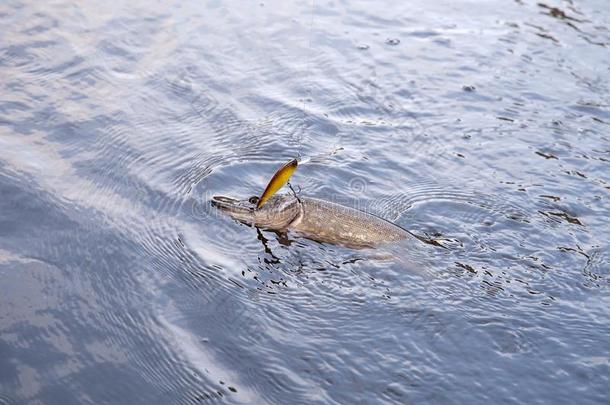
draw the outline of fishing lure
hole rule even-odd
[[[258,209],[271,197],[282,187],[287,183],[290,178],[297,168],[298,164],[298,160],[295,158],[283,165],[273,176],[269,182],[261,196],[258,200],[256,207]]]

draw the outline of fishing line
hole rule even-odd
[[[302,153],[302,141],[303,135],[306,130],[306,126],[305,119],[306,117],[305,104],[309,94],[311,94],[311,86],[310,61],[310,57],[312,44],[312,40],[313,24],[314,16],[315,0],[311,0],[310,19],[308,41],[308,46],[306,54],[305,72],[308,83],[302,102],[302,129],[299,133],[297,140],[298,146],[298,155],[297,159],[301,160]]]
[[[301,129],[298,133],[297,139],[298,147],[298,152],[297,159],[300,164],[316,161],[317,162],[322,162],[343,149],[343,147],[338,146],[334,146],[331,151],[313,156],[307,156],[303,157],[302,152],[302,140],[307,128],[305,120],[306,120],[306,113],[305,106],[309,96],[311,96],[313,87],[311,79],[311,54],[312,44],[313,28],[315,8],[315,0],[312,0],[311,3],[309,29],[308,42],[308,46],[306,54],[305,73],[305,78],[307,82],[305,94],[302,100],[301,120],[302,122]]]

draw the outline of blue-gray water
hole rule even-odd
[[[135,404],[488,403],[569,404],[608,403],[610,394],[610,4],[605,0],[524,0],[376,2],[355,1],[271,2],[55,2],[4,1],[0,6],[0,404]],[[302,193],[369,210],[445,247],[419,243],[395,253],[394,259],[287,235],[290,240],[234,222],[210,210],[212,195],[244,197],[260,193],[276,167],[298,154],[307,159],[291,181]]]

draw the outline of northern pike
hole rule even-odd
[[[291,194],[278,194],[269,198],[263,206],[257,209],[258,197],[252,197],[247,200],[240,200],[224,197],[212,197],[212,205],[240,222],[263,229],[275,231],[292,231],[306,238],[321,242],[344,245],[353,248],[360,248],[373,247],[387,243],[396,242],[409,238],[411,234],[406,230],[380,217],[363,211],[320,199],[298,196]]]

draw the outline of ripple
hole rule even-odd
[[[489,402],[490,398],[549,403],[553,397],[603,403],[609,382],[602,341],[608,334],[608,155],[607,44],[607,12],[587,2],[553,4],[514,2],[503,4],[500,20],[496,1],[472,7],[428,2],[386,6],[364,2],[243,7],[184,2],[178,7],[151,5],[21,4],[0,4],[0,22],[10,43],[0,46],[3,101],[0,105],[0,309],[3,363],[1,402],[153,402],[310,403],[397,402]],[[216,194],[243,197],[259,193],[280,163],[296,156],[303,158],[292,183],[303,193],[366,210],[399,223],[419,237],[381,250],[354,250],[245,226],[211,209],[209,199]]]
[[[470,207],[465,210],[463,219],[465,223],[485,223],[493,218],[502,216],[506,218],[524,223],[528,222],[528,215],[516,205],[511,204],[500,197],[496,197],[475,191],[455,190],[448,185],[444,187],[434,183],[421,183],[410,186],[403,194],[397,194],[382,198],[375,202],[372,208],[375,212],[390,214],[390,218],[396,222],[404,213],[417,204],[426,204],[438,201],[454,202]]]

